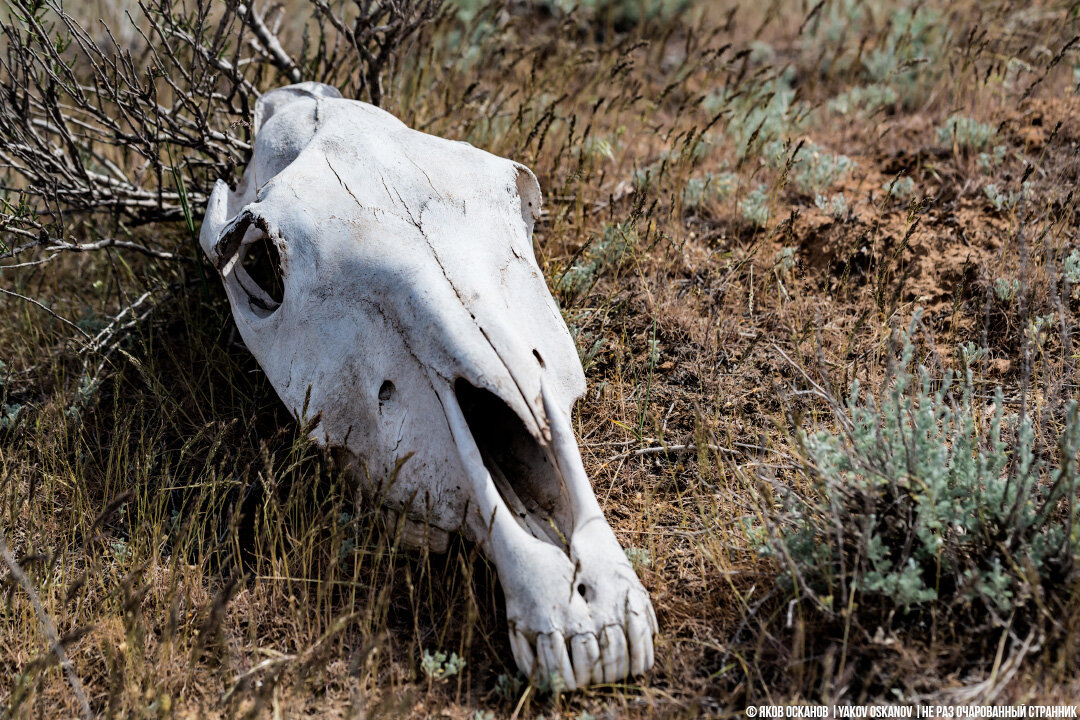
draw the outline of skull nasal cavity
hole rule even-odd
[[[265,235],[254,242],[245,246],[242,261],[243,268],[251,280],[278,305],[282,302],[284,291],[284,284],[281,269],[279,252],[274,242]]]
[[[478,450],[498,492],[517,522],[531,535],[568,553],[570,537],[574,526],[568,491],[552,457],[550,449],[540,444],[528,431],[522,421],[504,401],[492,392],[474,386],[462,378],[454,383],[455,395]]]

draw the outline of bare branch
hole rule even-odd
[[[247,6],[240,4],[239,12],[244,21],[251,29],[258,41],[269,55],[274,65],[287,77],[294,83],[300,83],[303,78],[300,70],[296,64],[281,45],[278,39],[265,24],[263,19],[256,12],[253,5]]]
[[[61,316],[54,311],[35,299],[4,288],[0,288],[0,293],[16,298],[34,305],[43,310],[51,316],[72,328],[87,339],[92,339],[90,335],[77,325],[69,320]]]

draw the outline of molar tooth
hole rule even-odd
[[[516,663],[526,676],[532,676],[536,662],[536,657],[529,642],[521,632],[513,628],[510,632],[510,637],[512,652]]]

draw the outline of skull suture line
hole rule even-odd
[[[528,168],[469,146],[414,131],[380,108],[345,99],[332,87],[307,82],[263,94],[256,107],[254,155],[236,192],[220,181],[210,197],[200,243],[222,276],[238,331],[288,408],[320,418],[312,434],[318,443],[341,451],[367,494],[399,513],[410,542],[444,550],[450,532],[459,531],[479,545],[496,568],[505,596],[512,651],[520,670],[536,677],[559,676],[567,689],[643,673],[653,664],[654,613],[649,599],[605,519],[585,473],[569,419],[573,404],[584,391],[584,374],[571,337],[535,261],[530,237],[542,201],[538,183]],[[245,268],[245,256],[269,242],[278,255],[283,285],[279,292],[260,286]]]

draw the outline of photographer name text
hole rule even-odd
[[[748,718],[832,718],[837,720],[873,718],[907,718],[918,720],[943,718],[956,719],[979,718],[1032,718],[1037,719],[1078,718],[1078,707],[1073,705],[765,705],[747,706],[745,713]]]

